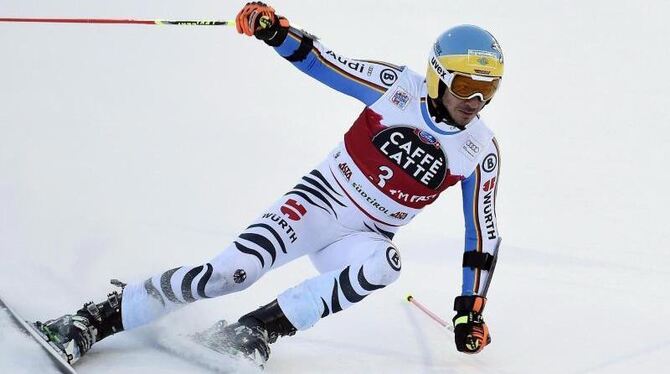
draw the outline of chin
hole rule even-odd
[[[470,117],[468,117],[460,119],[461,120],[456,121],[457,124],[461,126],[465,126],[471,122],[473,120],[474,116]]]

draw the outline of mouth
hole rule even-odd
[[[470,116],[475,115],[477,111],[475,110],[473,110],[460,108],[458,110],[462,113],[467,116]]]

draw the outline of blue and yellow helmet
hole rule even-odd
[[[473,25],[460,25],[447,30],[438,37],[434,45],[429,58],[426,80],[428,96],[434,99],[438,99],[440,78],[444,77],[443,69],[451,73],[457,72],[469,75],[478,80],[490,80],[502,78],[504,69],[503,53],[496,39],[488,31]]]

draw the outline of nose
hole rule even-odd
[[[479,107],[479,106],[482,102],[481,98],[478,96],[476,96],[465,100],[465,104],[469,107],[473,109],[475,109]]]

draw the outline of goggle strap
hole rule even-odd
[[[433,70],[440,80],[444,82],[449,88],[453,79],[453,74],[447,69],[442,65],[435,53],[434,49],[431,49],[431,56],[430,64]],[[440,70],[442,70],[445,74],[441,74]],[[446,75],[446,79],[442,76]]]

